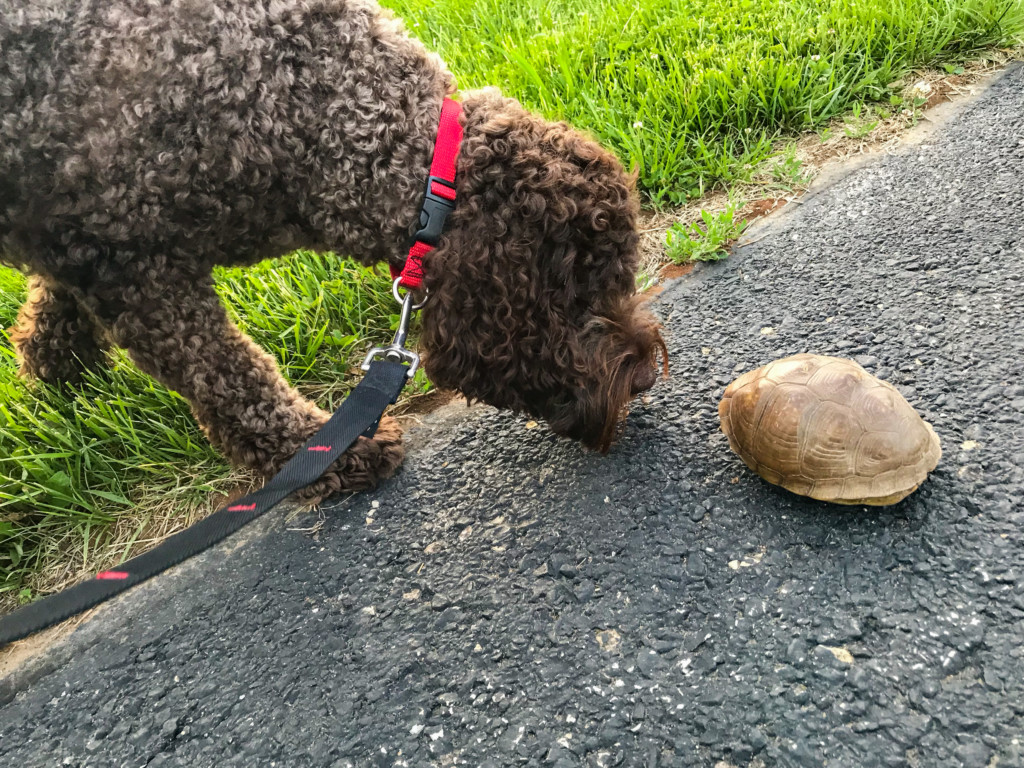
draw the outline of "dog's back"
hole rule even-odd
[[[357,229],[361,215],[380,219],[367,196],[392,199],[394,187],[414,184],[380,163],[428,153],[435,117],[428,112],[449,84],[442,65],[402,33],[371,0],[84,0],[0,0],[0,230],[12,258],[57,275],[61,256],[47,256],[54,243],[70,236],[127,251],[159,251],[206,266],[257,260],[309,242],[310,219],[329,195],[335,216],[350,211]],[[382,229],[378,221],[362,221],[362,231]],[[374,180],[387,178],[391,189],[375,189]],[[424,124],[413,125],[404,108]],[[344,170],[346,182],[329,177]]]
[[[0,0],[0,257],[4,250],[4,240],[11,227],[11,219],[16,203],[26,197],[19,181],[27,176],[25,149],[16,137],[31,132],[36,106],[44,97],[48,79],[46,73],[52,60],[60,54],[63,43],[69,39],[70,17],[65,0],[43,0],[26,4],[23,0]]]

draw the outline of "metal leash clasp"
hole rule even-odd
[[[390,346],[382,348],[373,348],[367,354],[361,366],[362,371],[368,371],[374,359],[381,358],[401,363],[405,362],[410,365],[405,377],[412,379],[420,363],[419,355],[405,347],[412,312],[425,306],[426,300],[418,304],[413,304],[413,296],[411,292],[407,292],[403,299],[399,293],[399,284],[402,278],[396,278],[393,284],[393,294],[395,298],[401,305],[401,312],[398,330]]]

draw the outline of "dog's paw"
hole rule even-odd
[[[384,416],[373,438],[360,437],[327,471],[320,479],[294,495],[296,499],[306,504],[315,505],[334,494],[362,491],[373,488],[382,480],[394,474],[404,457],[401,428],[394,419]]]

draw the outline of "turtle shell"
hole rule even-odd
[[[894,504],[913,492],[935,467],[941,456],[941,445],[935,432],[893,386],[872,376],[853,360],[801,353],[776,361],[740,376],[727,387],[719,406],[720,425],[732,448],[750,468],[766,480],[799,494],[834,503],[881,505]]]

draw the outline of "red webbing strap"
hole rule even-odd
[[[404,266],[401,272],[392,266],[392,279],[401,278],[399,285],[408,290],[414,290],[419,289],[425,276],[423,271],[422,262],[423,257],[432,250],[433,246],[423,242],[417,241],[411,247]]]
[[[421,214],[421,227],[426,226],[430,216],[428,208],[429,197],[432,195],[454,203],[455,199],[455,174],[456,162],[463,135],[463,131],[458,119],[461,111],[461,104],[449,98],[445,98],[442,107],[435,147],[429,173],[430,177]],[[423,279],[422,258],[437,245],[417,239],[410,248],[404,267],[400,270],[391,266],[392,279],[400,279],[399,285],[409,290],[416,290],[421,286]]]
[[[438,177],[454,185],[457,157],[463,136],[463,131],[458,119],[461,112],[461,104],[447,97],[443,103],[434,155],[431,164],[430,175]],[[456,199],[454,189],[433,183],[431,191],[450,200]]]

